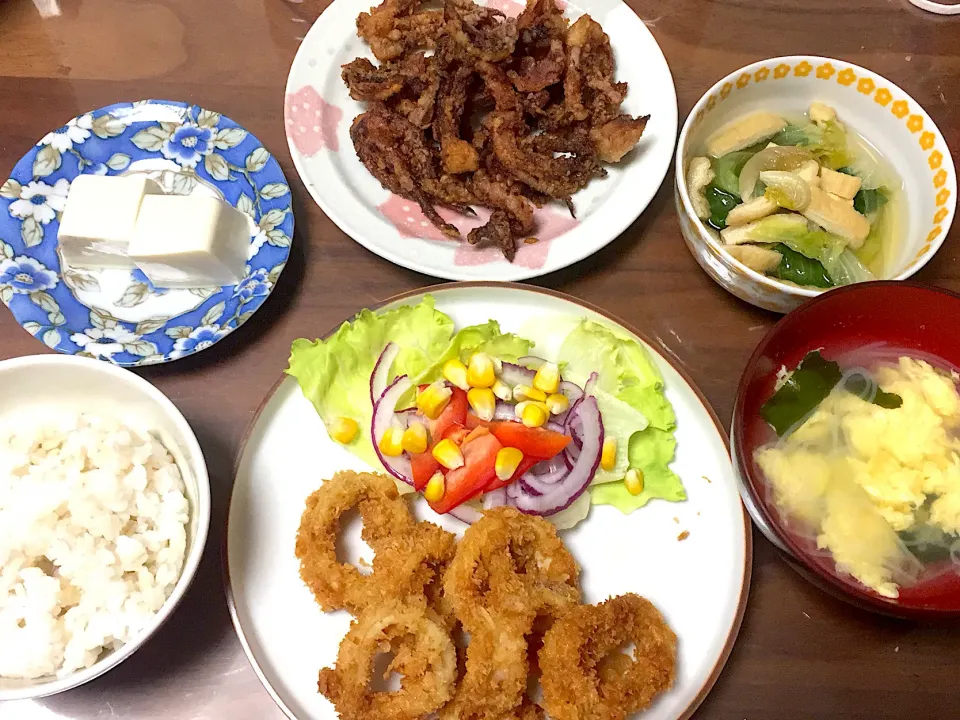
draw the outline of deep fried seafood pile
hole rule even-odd
[[[303,578],[323,610],[347,609],[356,616],[339,649],[336,667],[320,670],[317,689],[334,704],[342,720],[413,720],[436,715],[441,720],[544,720],[544,707],[555,720],[618,720],[643,707],[674,682],[677,640],[656,609],[645,599],[629,594],[595,606],[580,606],[579,568],[548,521],[507,508],[493,509],[467,530],[458,545],[453,535],[429,523],[415,521],[392,481],[382,475],[340,472],[308,498],[295,545]],[[336,558],[336,537],[341,514],[356,507],[364,522],[363,538],[376,550],[372,573],[365,575]],[[392,654],[384,679],[394,672],[402,676],[400,690],[376,692],[370,688],[377,656]],[[542,673],[543,708],[531,699],[529,683]],[[459,650],[455,638],[470,636],[465,652]],[[636,660],[621,651],[628,642],[635,646]]]
[[[551,200],[563,201],[573,214],[572,195],[606,172],[601,163],[618,163],[639,141],[649,116],[634,118],[619,111],[628,85],[614,80],[615,65],[608,35],[588,14],[569,24],[554,0],[530,0],[520,17],[508,18],[498,10],[476,5],[470,0],[445,0],[443,10],[420,10],[420,0],[386,0],[357,19],[358,35],[368,42],[380,66],[360,57],[343,66],[342,76],[352,98],[369,104],[369,109],[354,120],[350,133],[359,159],[385,188],[418,204],[427,218],[449,238],[460,238],[460,231],[437,214],[438,205],[473,215],[472,205],[491,209],[490,221],[467,234],[469,244],[498,246],[508,260],[514,260],[518,238],[534,233],[534,210]]]

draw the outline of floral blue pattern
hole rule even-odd
[[[179,126],[161,146],[161,152],[167,158],[175,161],[184,167],[194,168],[203,156],[207,155],[212,149],[213,132],[210,128],[198,126],[189,122]]]
[[[80,116],[44,136],[16,165],[9,179],[0,186],[0,298],[26,330],[59,352],[99,358],[124,366],[154,364],[185,357],[208,348],[244,323],[262,304],[273,289],[287,261],[294,228],[289,189],[278,163],[256,138],[227,118],[201,107],[175,102],[149,100],[112,105]],[[196,292],[192,309],[172,317],[151,317],[131,323],[79,299],[100,291],[96,278],[61,266],[57,246],[58,225],[72,180],[80,174],[123,174],[132,164],[142,160],[171,160],[180,168],[171,191],[187,195],[199,182],[216,188],[226,200],[251,217],[253,228],[247,274],[238,285]],[[154,288],[138,270],[133,272],[123,298],[111,300],[119,308],[132,308],[169,291]]]

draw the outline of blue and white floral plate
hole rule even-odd
[[[11,176],[0,188],[0,297],[27,331],[58,352],[99,358],[125,367],[167,362],[204,350],[238,328],[260,307],[273,288],[287,261],[294,227],[289,188],[278,163],[253,135],[218,113],[183,103],[148,100],[112,105],[72,119],[65,126],[44,136],[16,165]],[[250,217],[251,237],[247,275],[238,285],[192,290],[155,289],[139,270],[80,270],[62,266],[57,238],[59,221],[72,179],[83,173],[112,175],[145,174],[160,183],[166,192],[180,195],[205,194],[226,200]]]

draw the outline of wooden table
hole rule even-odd
[[[61,0],[63,16],[42,20],[28,0],[0,1],[0,178],[46,132],[78,114],[116,101],[156,98],[188,101],[221,111],[255,133],[278,158],[292,186],[297,228],[291,259],[275,293],[256,317],[210,352],[142,372],[179,406],[196,431],[210,464],[214,503],[212,532],[200,573],[176,614],[152,641],[109,675],[64,695],[34,702],[0,704],[0,720],[139,718],[266,720],[282,717],[246,661],[229,620],[221,579],[221,533],[240,439],[258,404],[284,369],[292,339],[317,336],[362,308],[399,292],[437,281],[394,266],[364,250],[336,228],[311,201],[290,161],[282,124],[282,95],[288,69],[301,38],[327,2],[308,0]],[[811,587],[788,567],[756,532],[753,584],[743,627],[727,668],[696,717],[705,720],[763,720],[951,718],[960,717],[960,627],[885,620],[857,611]],[[960,146],[960,21],[924,14],[901,0],[727,0],[630,0],[662,46],[676,79],[681,118],[714,80],[749,62],[778,55],[808,53],[837,57],[869,67],[898,83],[923,104],[956,150]],[[687,369],[727,424],[741,367],[775,317],[736,300],[709,280],[686,250],[677,228],[669,176],[649,208],[623,236],[592,258],[534,283],[570,293],[610,310],[658,339]],[[937,257],[917,276],[920,280],[959,289],[956,227]],[[0,311],[0,359],[43,352],[44,347],[17,326],[9,312]]]

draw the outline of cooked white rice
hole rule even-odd
[[[159,440],[109,419],[77,415],[0,432],[0,677],[27,678],[65,674],[93,665],[105,650],[114,650],[133,639],[161,608],[179,578],[184,560],[189,506],[178,467]]]

